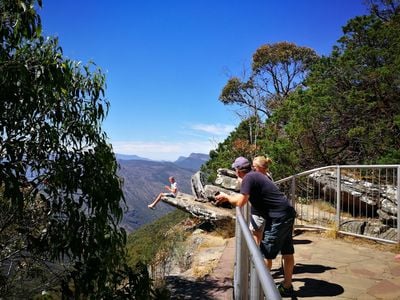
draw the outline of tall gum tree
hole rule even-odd
[[[249,146],[255,146],[255,152],[261,153],[265,152],[266,144],[270,143],[265,140],[265,121],[271,118],[275,110],[281,106],[291,93],[303,87],[304,80],[309,72],[310,68],[318,59],[318,55],[311,48],[299,46],[288,42],[280,42],[278,43],[261,45],[253,55],[251,75],[247,78],[243,79],[236,77],[231,77],[223,88],[219,98],[222,103],[226,105],[237,105],[245,111],[244,118],[248,124],[248,140]],[[284,120],[280,119],[280,123],[275,125],[277,131],[273,139],[277,139],[277,135],[282,133]],[[235,143],[231,144],[234,148]]]
[[[287,121],[286,129],[287,139],[297,151],[297,156],[302,158],[301,163],[302,168],[310,168],[330,164],[385,163],[398,163],[400,159],[400,104],[399,93],[400,79],[399,75],[400,65],[399,57],[400,49],[400,22],[398,1],[383,1],[393,4],[387,10],[381,2],[383,11],[379,13],[373,10],[370,15],[354,17],[343,28],[343,35],[339,40],[331,55],[320,60],[313,68],[307,80],[307,89],[292,95],[275,117]]]
[[[113,271],[120,266],[124,255],[125,231],[117,226],[123,214],[121,204],[124,200],[115,157],[101,124],[107,113],[110,104],[104,96],[105,75],[92,63],[86,65],[64,58],[57,39],[42,37],[40,18],[36,11],[42,6],[41,1],[27,0],[0,0],[0,183],[0,294],[11,297],[32,297],[46,288],[57,288],[65,295],[74,294],[77,298],[88,296],[95,297],[110,288],[110,278]],[[37,280],[31,286],[28,281],[34,276]]]
[[[236,104],[251,110],[255,113],[260,113],[263,118],[270,117],[274,108],[284,101],[290,93],[297,88],[302,86],[304,79],[308,72],[310,67],[318,58],[314,50],[307,47],[298,46],[292,43],[286,42],[280,42],[273,44],[266,44],[259,47],[253,55],[252,71],[248,79],[242,80],[237,77],[230,78],[220,94],[219,100],[224,104],[229,105]]]

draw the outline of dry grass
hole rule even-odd
[[[231,219],[227,220],[222,220],[217,222],[215,230],[214,229],[213,234],[220,236],[225,239],[231,238],[235,236],[235,221]]]
[[[361,245],[370,247],[381,251],[385,251],[398,254],[400,253],[400,243],[394,244],[385,243],[373,240],[365,239],[347,235],[339,234],[339,238],[355,245]]]
[[[322,199],[318,199],[313,201],[312,204],[315,210],[320,211],[326,212],[330,214],[335,215],[336,213],[336,208],[333,204]],[[340,213],[342,217],[349,218],[353,216],[349,213],[341,211]]]
[[[223,250],[227,243],[227,239],[232,231],[232,226],[231,222],[219,222],[215,228],[215,230],[210,232],[202,231],[188,238],[185,243],[187,248],[193,247],[192,252],[193,260],[190,267],[192,276],[198,279],[200,279],[212,274],[218,263]],[[201,241],[194,248],[193,246],[194,241]],[[234,226],[233,231],[234,233]]]
[[[336,213],[336,208],[332,206],[333,205],[328,202],[324,201],[315,201],[314,200],[313,205],[317,210],[319,210],[334,214]]]
[[[192,269],[192,273],[195,278],[200,279],[212,274],[213,270],[214,270],[218,263],[218,261],[213,260],[204,265],[198,265],[195,263],[193,264]]]
[[[225,246],[226,244],[226,239],[220,236],[216,236],[211,234],[208,234],[206,239],[198,246],[198,249],[210,248],[214,247],[218,247]]]
[[[330,222],[328,229],[321,234],[323,236],[326,238],[337,239],[339,236],[339,231],[338,227],[336,223],[332,222],[331,224]]]
[[[328,239],[339,239],[354,245],[364,246],[381,251],[384,251],[393,253],[400,254],[400,243],[394,244],[386,243],[365,238],[357,237],[344,234],[338,232],[336,227],[332,223],[332,227],[328,230],[307,230],[307,232],[312,232],[321,236]],[[297,229],[297,231],[301,233],[305,229]]]

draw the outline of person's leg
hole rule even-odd
[[[286,288],[290,288],[292,285],[292,280],[294,265],[294,255],[292,254],[285,254],[287,255],[282,255],[283,259],[284,277],[283,286]]]
[[[276,234],[275,229],[277,229],[272,226],[273,225],[270,220],[267,220],[263,225],[263,230],[261,235],[260,244],[260,249],[264,257],[264,261],[269,271],[271,272],[273,259],[275,259],[279,251],[279,247],[278,249],[275,244],[276,239],[275,234]]]
[[[294,251],[292,233],[294,219],[289,219],[278,222],[267,222],[260,248],[267,262],[267,267],[271,269],[272,265],[268,265],[269,261],[275,258],[279,251],[281,252],[284,259],[283,263],[284,265],[284,281],[277,286],[282,296],[293,294],[292,279],[294,264]]]
[[[264,259],[264,261],[269,271],[271,271],[272,267],[272,259]]]
[[[160,200],[163,195],[163,193],[160,193],[152,203],[148,205],[148,209],[149,208],[153,209],[157,204]]]
[[[265,220],[262,216],[252,213],[251,215],[250,224],[249,228],[252,233],[254,239],[257,245],[260,245],[260,243],[263,237]]]
[[[284,280],[280,284],[279,288],[281,295],[288,295],[293,293],[292,279],[295,261],[294,260],[294,254],[293,237],[292,233],[294,224],[294,219],[290,219],[283,222],[283,226],[287,230],[282,230],[282,237],[284,241],[281,249],[282,259],[283,257]]]
[[[260,244],[262,237],[263,232],[259,230],[254,230],[253,232],[252,230],[253,237],[257,245],[261,245]]]

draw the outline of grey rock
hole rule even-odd
[[[214,205],[210,202],[201,202],[193,196],[188,194],[182,193],[178,193],[177,197],[163,197],[162,200],[166,203],[185,211],[197,217],[208,220],[218,220],[235,219],[235,210],[218,207]]]
[[[342,206],[354,208],[354,210],[366,216],[370,216],[371,212],[377,213],[382,221],[386,224],[387,221],[395,227],[397,223],[397,204],[396,195],[397,191],[395,186],[386,184],[376,183],[371,179],[372,182],[362,179],[358,179],[345,175],[341,175],[341,192]],[[325,199],[333,203],[335,199],[337,191],[337,176],[335,171],[324,170],[311,173],[308,177],[314,182],[314,186],[318,186],[323,191]]]

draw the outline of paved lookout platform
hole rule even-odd
[[[322,233],[296,230],[295,243],[295,266],[293,280],[295,294],[291,299],[310,299],[314,300],[327,299],[400,299],[400,259],[396,259],[396,245],[383,245],[357,238],[334,239],[327,237]],[[217,267],[212,275],[212,279],[220,279],[220,283],[207,293],[210,299],[232,299],[232,282],[228,278],[232,279],[234,258],[234,238],[227,245]],[[273,263],[272,273],[276,282],[281,281],[283,276],[280,268],[281,264],[279,256]]]

